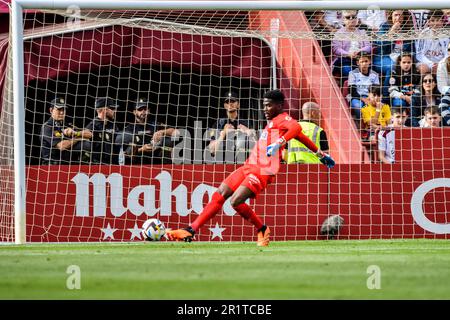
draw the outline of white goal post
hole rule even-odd
[[[111,10],[231,10],[271,10],[355,10],[371,8],[376,8],[381,10],[405,8],[412,9],[439,9],[450,7],[448,0],[432,0],[428,1],[416,0],[403,1],[399,0],[369,1],[339,1],[210,1],[148,1],[96,0],[44,0],[40,1],[26,0],[13,0],[11,8],[11,27],[12,71],[13,83],[12,87],[14,108],[14,177],[15,189],[14,193],[15,231],[15,243],[20,244],[26,243],[26,201],[25,118],[24,112],[25,108],[24,75],[24,50],[23,11],[27,9],[58,10],[64,10],[75,3],[80,9]]]

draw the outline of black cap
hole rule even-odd
[[[239,100],[239,96],[236,92],[232,91],[227,91],[229,92],[226,92],[223,98],[226,102],[228,100],[237,101]]]
[[[65,99],[62,97],[55,97],[50,103],[50,107],[54,107],[58,109],[64,108],[68,107],[66,105]]]
[[[148,104],[149,104],[147,99],[145,98],[140,98],[135,102],[133,104],[133,109],[138,109],[143,107],[147,107],[148,109]]]
[[[95,108],[101,108],[105,107],[112,108],[117,108],[118,106],[117,102],[114,99],[110,98],[97,98],[95,102]]]

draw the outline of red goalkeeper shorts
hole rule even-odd
[[[255,197],[262,191],[271,183],[273,179],[273,175],[262,175],[255,172],[250,166],[244,165],[233,172],[223,181],[231,190],[236,191],[239,186],[245,186],[253,192]]]

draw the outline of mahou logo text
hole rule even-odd
[[[206,193],[210,199],[217,188],[203,183],[196,186],[191,192],[186,185],[181,183],[174,188],[172,176],[168,171],[161,171],[155,178],[159,183],[156,185],[138,185],[132,188],[128,194],[124,194],[124,179],[122,175],[118,173],[113,173],[107,176],[101,173],[96,173],[90,176],[84,173],[78,173],[70,180],[76,184],[76,201],[75,205],[76,209],[75,213],[77,217],[104,217],[110,214],[114,217],[122,217],[127,211],[136,216],[140,216],[144,214],[150,217],[158,213],[161,216],[170,216],[174,213],[180,216],[186,216],[192,213],[200,214],[204,206],[204,197]],[[223,210],[225,214],[231,216],[235,214],[235,210],[231,207],[229,199],[224,204]],[[157,206],[156,196],[157,187],[159,192],[159,206]],[[109,197],[107,197],[107,188],[109,188]],[[190,195],[190,203],[188,198]]]

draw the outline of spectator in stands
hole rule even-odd
[[[208,147],[210,152],[215,158],[215,162],[239,163],[243,163],[247,158],[248,152],[251,148],[251,144],[256,141],[256,131],[250,128],[250,124],[248,120],[239,117],[239,111],[240,107],[239,96],[236,92],[230,91],[224,94],[223,101],[227,117],[218,119],[218,121],[214,123],[210,132],[210,143]]]
[[[422,76],[421,83],[420,91],[412,95],[411,104],[410,117],[405,125],[413,127],[419,127],[419,121],[423,115],[423,111],[428,107],[438,105],[441,103],[441,96],[437,88],[436,79],[432,73],[428,73]]]
[[[342,12],[334,10],[318,10],[310,12],[304,12],[309,17],[309,23],[313,32],[318,35],[317,39],[324,55],[328,61],[330,61],[331,55],[331,42],[325,35],[329,36],[329,35],[333,34],[343,26],[342,17]]]
[[[441,123],[442,119],[439,110],[440,109],[436,106],[430,106],[432,107],[427,107],[424,112],[425,115],[423,119],[420,120],[420,127],[427,128],[434,128],[441,127]]]
[[[383,95],[389,95],[391,99],[392,103],[391,102],[392,107],[410,107],[412,100],[412,96],[414,92],[419,92],[420,86],[420,76],[415,73],[415,67],[412,54],[407,52],[408,53],[403,53],[398,57],[398,61],[390,77],[386,79],[384,88],[388,88],[388,93]]]
[[[357,57],[362,52],[370,53],[372,48],[365,30],[358,29],[358,24],[357,11],[353,10],[343,10],[344,27],[336,32],[332,42],[332,50],[334,57],[334,61],[332,62],[333,68],[333,75],[338,78],[341,87],[347,78],[349,73],[357,64]]]
[[[315,10],[313,17],[313,23],[310,23],[312,27],[315,26],[319,30],[323,32],[333,33],[340,29],[343,25],[342,12],[334,10]],[[315,29],[313,27],[313,32]]]
[[[437,85],[439,92],[443,95],[441,101],[439,105],[444,126],[450,126],[450,55],[448,57],[439,62],[437,70],[437,76],[436,74],[437,81]],[[447,50],[450,53],[450,43]]]
[[[445,95],[450,94],[450,55],[439,62],[437,70],[436,79],[437,77],[437,85],[439,92],[443,95]],[[448,46],[448,52],[450,52],[450,43]]]
[[[67,107],[65,99],[61,97],[55,97],[50,103],[49,109],[51,116],[43,125],[41,129],[41,164],[65,164],[85,162],[90,162],[90,157],[91,143],[87,140],[92,137],[92,133],[88,130],[81,130],[76,128],[69,123],[66,123],[66,109]]]
[[[359,10],[358,13],[357,17],[359,18],[360,22],[360,28],[369,31],[370,33],[379,31],[381,25],[387,21],[386,12],[385,10]]]
[[[429,72],[436,73],[438,63],[447,56],[447,50],[449,42],[449,37],[442,33],[443,23],[443,14],[442,10],[433,10],[429,12],[427,27],[422,32],[419,39],[415,41],[417,64],[417,68],[421,75]]]
[[[110,98],[97,98],[95,102],[95,108],[97,115],[85,128],[92,132],[92,150],[91,157],[93,163],[110,164],[118,164],[118,150],[114,149],[116,134],[118,130],[115,123],[115,115],[118,105],[116,101]]]
[[[344,26],[343,19],[342,11],[340,10],[324,10],[323,13],[323,22],[327,25],[331,27],[330,31],[335,32]]]
[[[408,118],[407,109],[394,108],[396,109],[392,109],[392,113],[391,124],[386,128],[379,131],[378,136],[378,157],[381,163],[391,164],[395,162],[395,128],[399,128],[404,127],[407,116]]]
[[[414,48],[412,40],[403,40],[399,39],[394,41],[385,39],[395,36],[397,36],[412,30],[411,22],[406,15],[406,12],[402,10],[388,10],[388,20],[380,26],[380,30],[376,33],[380,40],[374,43],[373,58],[373,69],[383,76],[389,76],[401,52],[412,52],[413,48]]]
[[[170,128],[163,124],[159,124],[155,120],[149,120],[150,113],[148,100],[144,98],[139,98],[137,102],[131,103],[133,114],[135,118],[134,122],[126,126],[123,132],[119,133],[116,138],[116,145],[120,148],[119,155],[119,164],[152,164],[171,163],[171,159],[173,146],[173,139],[180,133],[174,128]]]
[[[371,59],[370,55],[365,52],[361,52],[357,59],[358,68],[350,72],[349,75],[348,85],[349,85],[351,99],[350,100],[350,106],[356,120],[358,126],[361,118],[361,108],[365,106],[368,102],[369,88],[373,85],[380,85],[379,75],[371,69]]]
[[[444,15],[443,20],[443,27],[444,29],[448,29],[450,26],[450,10],[446,9],[444,9],[442,10]]]
[[[368,104],[361,109],[362,123],[363,121],[362,127],[364,135],[363,138],[366,139],[371,140],[376,130],[381,129],[387,127],[390,122],[391,118],[391,114],[390,105],[382,103],[382,96],[381,87],[377,85],[374,85],[369,88]]]
[[[320,126],[321,120],[321,114],[319,104],[312,102],[305,102],[302,107],[302,111],[303,119],[299,121],[302,128],[303,133],[315,143],[315,145],[326,153],[329,153],[329,146],[326,133]],[[284,158],[288,164],[298,163],[319,164],[320,162],[314,154],[309,151],[302,143],[295,139],[289,141],[287,153],[287,158],[284,154]]]

